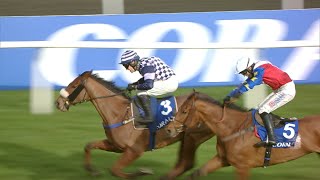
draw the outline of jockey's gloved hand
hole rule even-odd
[[[230,104],[231,102],[231,97],[230,96],[226,96],[223,100],[223,104],[224,106]]]
[[[128,84],[127,88],[125,88],[129,91],[131,91],[137,89],[137,85],[133,84]]]

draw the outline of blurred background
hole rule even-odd
[[[320,0],[264,0],[260,1],[252,0],[239,0],[235,1],[229,0],[153,0],[57,0],[53,1],[47,0],[28,0],[28,2],[21,0],[0,0],[0,16],[26,16],[49,15],[79,15],[100,14],[104,13],[109,14],[130,14],[153,13],[166,13],[189,12],[201,12],[224,11],[262,10],[296,9],[307,8],[320,8]]]
[[[37,180],[104,179],[118,179],[111,176],[107,170],[120,155],[114,153],[97,151],[93,151],[93,162],[96,167],[103,172],[102,177],[92,178],[82,169],[83,155],[83,148],[87,142],[105,138],[99,115],[90,103],[83,104],[71,108],[70,112],[63,113],[53,109],[53,103],[58,94],[57,88],[53,91],[54,97],[48,100],[49,105],[45,103],[40,91],[34,91],[29,87],[17,87],[13,88],[0,88],[0,179],[21,180]],[[124,14],[199,12],[248,11],[263,10],[306,9],[320,8],[320,0],[314,0],[230,0],[27,0],[0,0],[0,18],[10,19],[14,16],[81,15]],[[295,180],[318,180],[320,176],[320,158],[313,153],[297,160],[263,169],[259,168],[252,170],[252,179]],[[298,83],[297,88],[297,94],[295,99],[287,105],[274,112],[281,116],[290,117],[295,116],[299,118],[310,115],[319,114],[320,105],[319,100],[320,87],[319,82],[314,81],[306,83]],[[146,166],[154,169],[156,175],[142,178],[140,179],[156,179],[170,170],[175,164],[176,156],[179,143],[152,152],[148,152],[129,167],[126,171],[132,171],[138,167]],[[12,83],[11,79],[21,72],[21,66],[31,66],[24,57],[28,57],[21,51],[10,55],[0,48],[0,67],[6,70],[0,70],[0,83],[7,82]],[[222,99],[234,86],[226,83],[221,85],[209,86],[181,87],[174,95],[179,95],[191,92],[192,88],[209,95],[218,100]],[[216,139],[213,138],[203,144],[197,152],[196,169],[202,165],[216,153],[215,148]],[[234,168],[227,167],[200,179],[234,179]],[[244,96],[236,103],[242,106],[247,106],[247,100]],[[7,34],[2,32],[0,23],[0,40],[6,39]],[[19,61],[11,61],[10,57],[16,56],[19,54]],[[265,95],[271,89],[263,89],[259,94]],[[34,25],[26,20],[25,25],[27,29]],[[39,111],[29,102],[34,102],[39,110],[39,105],[43,107]],[[183,179],[193,170],[178,178]],[[319,67],[319,56],[315,67]],[[26,30],[22,28],[18,30],[22,33]],[[38,97],[35,101],[34,96],[40,96],[40,103]],[[9,67],[5,61],[12,62]],[[17,78],[25,80],[24,75]],[[309,77],[318,80],[320,77]],[[63,24],[57,20],[56,24]],[[125,24],[125,20],[119,24]],[[320,73],[316,69],[314,73]],[[267,49],[264,53],[269,54]]]

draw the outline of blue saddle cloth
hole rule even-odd
[[[284,123],[284,125],[278,128],[274,128],[274,132],[276,137],[276,145],[272,146],[275,148],[287,148],[292,147],[295,145],[296,139],[298,135],[298,120],[294,120],[296,121],[288,121]],[[252,117],[253,123],[256,129],[256,132],[258,136],[262,141],[266,141],[267,137],[267,133],[266,128],[258,123],[255,117],[255,114],[257,110],[253,110],[252,113]]]
[[[149,131],[150,131],[149,150],[153,150],[155,146],[155,135],[156,131],[164,127],[173,120],[174,116],[176,112],[176,100],[174,96],[168,96],[166,97],[160,98],[150,97],[152,114],[154,121],[148,125]],[[140,116],[144,116],[143,108],[139,107],[138,108]]]
[[[162,128],[167,125],[170,121],[172,121],[176,112],[176,101],[174,96],[167,96],[169,97],[160,98],[156,98],[152,97],[151,100],[151,106],[154,121],[153,125],[154,131]]]
[[[149,125],[149,128],[152,128],[154,132],[155,131],[160,129],[167,125],[170,121],[172,121],[176,112],[176,101],[174,96],[169,96],[161,98],[151,97],[150,96],[151,105],[152,117],[154,121],[155,122],[151,123],[152,126]],[[145,113],[141,106],[140,108],[138,105],[138,110],[141,117],[145,117]]]

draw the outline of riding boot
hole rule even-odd
[[[274,131],[273,126],[273,124],[270,118],[270,115],[268,113],[264,112],[259,116],[261,117],[267,131],[268,136],[268,140],[267,142],[263,142],[265,145],[270,146],[275,145],[276,143]]]
[[[136,97],[139,99],[141,107],[142,107],[145,113],[144,120],[145,123],[148,123],[153,122],[152,114],[150,104],[151,104],[150,101],[150,97],[146,95],[141,95]]]

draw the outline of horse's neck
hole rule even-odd
[[[247,123],[244,121],[248,118],[248,113],[246,112],[242,112],[238,110],[230,109],[228,108],[224,109],[217,105],[213,105],[217,107],[211,108],[206,108],[206,112],[207,116],[206,120],[211,122],[207,123],[207,124],[217,135],[222,137],[230,135],[242,128],[242,126],[245,127]]]
[[[90,82],[91,84],[86,86],[87,91],[89,95],[92,100],[92,102],[98,112],[103,119],[105,123],[110,124],[116,123],[124,120],[126,119],[123,119],[127,112],[128,106],[129,108],[130,102],[126,98],[121,95],[117,95],[113,92],[98,82],[92,79]]]
[[[227,125],[231,132],[231,133],[235,133],[233,132],[238,131],[245,128],[247,125],[249,121],[250,117],[250,113],[248,112],[243,112],[238,110],[230,109],[226,109],[225,112],[225,120],[223,123]]]

